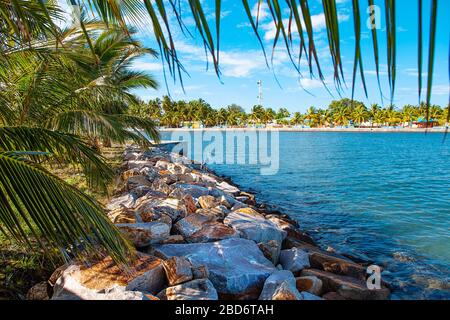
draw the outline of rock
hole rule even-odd
[[[165,240],[169,237],[170,233],[170,226],[165,223],[159,222],[149,222],[147,223],[123,224],[116,224],[120,231],[137,247],[143,247],[147,246],[151,244],[159,243]]]
[[[311,267],[310,266],[308,253],[300,249],[296,248],[286,250],[282,250],[280,254],[280,262],[284,270],[289,270],[295,274],[297,274],[305,268]]]
[[[239,234],[232,228],[221,223],[216,221],[212,221],[203,224],[202,228],[186,238],[186,241],[190,243],[208,242],[212,242],[232,238],[238,238]]]
[[[261,242],[262,243],[258,243],[258,246],[263,253],[266,258],[271,261],[276,266],[278,262],[281,249],[280,243],[274,240],[271,240],[265,243]]]
[[[183,196],[181,200],[182,200],[186,208],[187,212],[187,214],[192,214],[196,212],[197,211],[197,207],[191,195],[187,194]]]
[[[272,240],[278,242],[280,247],[285,236],[285,232],[279,229],[271,222],[265,219],[264,216],[249,208],[244,208],[231,212],[224,220],[224,224],[231,226],[236,230],[241,233],[242,237],[254,241],[258,243],[262,242],[266,243]]]
[[[50,299],[49,294],[49,285],[47,281],[43,281],[35,285],[28,290],[26,297],[27,300],[48,300]]]
[[[178,221],[174,226],[177,231],[186,238],[191,236],[198,231],[202,229],[205,223],[214,221],[215,220],[214,216],[208,216],[196,213],[194,213]]]
[[[136,169],[132,169],[124,171],[121,175],[122,180],[125,181],[126,181],[131,177],[140,175],[140,171],[139,170],[135,168]]]
[[[212,282],[222,298],[235,299],[256,299],[259,295],[265,281],[276,270],[272,263],[265,258],[254,242],[246,239],[233,238],[218,242],[177,245],[158,245],[154,247],[156,255],[166,258],[174,256],[183,256],[190,260],[193,265],[206,265],[210,274],[209,278]]]
[[[171,163],[168,161],[164,160],[161,160],[157,161],[154,167],[159,169],[166,170],[167,170],[168,167]]]
[[[198,198],[198,202],[202,209],[210,209],[216,207],[217,205],[216,199],[212,196],[207,195],[209,196],[202,196]]]
[[[181,235],[170,235],[168,238],[160,242],[160,244],[176,244],[185,243],[185,240],[183,236]]]
[[[112,199],[111,200],[106,207],[107,210],[111,211],[125,207],[126,208],[132,208],[135,204],[137,197],[135,194],[131,193],[127,193],[123,195]]]
[[[136,215],[134,211],[133,210],[123,207],[112,211],[107,214],[108,218],[115,224],[128,223],[136,223]]]
[[[308,292],[301,292],[302,300],[309,300],[313,301],[318,300],[325,300],[320,297],[316,295],[312,294]]]
[[[219,199],[219,204],[224,206],[228,209],[231,209],[232,207],[232,205],[228,202],[227,197],[223,196],[222,195]]]
[[[192,270],[193,278],[196,279],[205,279],[209,278],[209,271],[206,265],[200,265],[198,266],[192,266]]]
[[[169,286],[172,286],[187,282],[193,279],[192,268],[191,264],[186,258],[182,257],[173,257],[163,262],[163,266],[166,273],[166,278],[167,276]]]
[[[231,185],[224,181],[220,182],[222,183],[218,183],[216,187],[220,190],[227,193],[232,194],[236,194],[240,193],[240,190],[236,187]]]
[[[167,215],[163,213],[159,212],[155,212],[152,210],[149,211],[146,211],[142,213],[138,214],[138,219],[140,223],[154,222],[156,221],[164,223],[168,225],[170,229],[172,225],[172,219]]]
[[[125,161],[133,160],[137,160],[139,158],[140,154],[136,152],[129,152],[125,154],[124,157],[123,157]]]
[[[128,164],[128,169],[136,169],[140,170],[146,167],[153,167],[153,162],[149,161],[135,160],[130,160],[132,161],[128,161],[127,166]]]
[[[214,217],[215,220],[222,220],[225,218],[226,214],[227,211],[225,211],[220,207],[214,207],[216,208],[206,209],[199,209],[195,212],[206,216],[210,216]]]
[[[172,198],[149,198],[148,200],[141,203],[136,209],[136,213],[140,215],[150,212],[153,214],[164,214],[170,217],[173,221],[177,221],[177,220],[186,216],[186,208],[181,200],[176,199]]]
[[[163,194],[168,195],[172,192],[173,189],[166,183],[163,178],[158,178],[160,179],[155,179],[151,185],[152,188],[156,191],[162,192]]]
[[[126,183],[127,183],[127,190],[129,191],[135,188],[142,186],[149,187],[149,188],[152,187],[152,183],[144,176],[140,175],[136,175],[129,178],[128,179]]]
[[[300,300],[303,298],[298,290],[297,291],[294,275],[289,271],[284,270],[282,271],[278,271],[269,276],[265,282],[259,300]]]
[[[178,177],[178,181],[182,182],[183,183],[191,183],[196,182],[195,176],[191,174],[187,173],[189,174],[179,174]]]
[[[245,204],[241,202],[235,202],[232,206],[230,210],[233,211],[234,211],[244,208],[248,208],[248,205]]]
[[[178,285],[179,286],[170,287],[166,289],[158,295],[163,299],[170,300],[196,300],[194,301],[203,300],[218,300],[218,295],[216,290],[210,280],[206,279],[199,279],[188,282]]]
[[[314,276],[306,276],[304,277],[300,277],[296,278],[296,283],[297,289],[301,292],[308,292],[317,296],[320,296],[322,293],[322,285],[323,287],[322,281],[318,278]]]
[[[154,169],[155,168],[148,167],[144,167],[138,172],[142,175],[146,176],[147,179],[151,182],[155,181],[156,179],[160,178],[159,172]]]
[[[345,298],[340,295],[336,292],[328,292],[322,296],[323,299],[328,300],[346,300]]]
[[[72,264],[66,268],[56,282],[54,288],[54,293],[52,299],[60,300],[69,299],[105,300],[137,298],[140,300],[144,299],[142,292],[147,292],[155,294],[163,288],[165,280],[165,276],[161,259],[140,253],[139,252],[137,258],[131,261],[127,272],[117,266],[110,257],[108,257],[97,263],[89,267],[84,265]],[[125,290],[120,291],[108,296],[108,290],[116,287],[121,287]],[[128,292],[129,291],[136,292],[135,295]]]
[[[333,273],[343,275],[354,277],[365,281],[366,275],[366,269],[360,265],[346,259],[343,259],[326,254],[319,252],[310,253],[309,259],[312,267],[313,268],[319,269]]]
[[[132,189],[132,192],[139,198],[140,198],[148,194],[153,192],[153,189],[151,187],[145,186],[139,186],[137,187]]]
[[[388,288],[382,288],[378,290],[369,290],[365,281],[364,281],[346,276],[337,275],[329,272],[315,269],[306,269],[301,272],[301,276],[315,276],[322,280],[323,284],[323,292],[336,292],[345,299],[356,300],[384,300],[389,298],[390,292]]]
[[[174,198],[181,199],[187,194],[191,195],[196,201],[199,197],[208,195],[210,191],[206,188],[201,186],[190,184],[177,184],[174,189],[170,194],[169,196]]]

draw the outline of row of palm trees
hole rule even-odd
[[[128,110],[131,114],[155,120],[162,126],[169,127],[175,127],[188,126],[196,122],[208,127],[219,126],[234,126],[265,125],[275,123],[283,125],[304,125],[313,127],[357,125],[368,124],[382,126],[392,126],[402,124],[410,125],[421,118],[426,119],[427,115],[427,110],[425,102],[418,106],[406,105],[401,109],[397,109],[393,105],[383,108],[377,104],[372,104],[368,109],[362,102],[345,99],[332,101],[326,109],[311,107],[304,113],[296,112],[292,114],[285,108],[281,108],[276,111],[256,104],[248,114],[243,108],[235,104],[230,105],[224,108],[215,109],[202,99],[187,102],[182,100],[178,101],[171,100],[167,95],[161,99],[157,98],[134,106]],[[429,110],[428,118],[441,124],[446,124],[448,110],[436,105],[432,105]]]

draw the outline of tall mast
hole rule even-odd
[[[262,82],[260,79],[257,83],[258,87],[258,105],[262,106],[263,100],[262,83]]]

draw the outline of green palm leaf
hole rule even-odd
[[[133,251],[130,245],[110,222],[99,205],[87,196],[21,155],[3,151],[0,155],[0,222],[2,226],[0,231],[20,242],[29,243],[27,236],[23,226],[26,225],[37,239],[43,237],[50,246],[65,250],[74,256],[81,256],[85,251],[98,254],[109,253],[116,262],[126,263]],[[41,244],[44,251],[48,250],[48,246]],[[101,245],[104,252],[97,246]]]

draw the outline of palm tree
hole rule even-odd
[[[349,121],[349,114],[347,108],[348,107],[343,106],[339,108],[333,113],[333,118],[336,124],[339,125],[347,125]]]
[[[135,57],[152,51],[144,48],[121,30],[113,29],[90,35],[90,46],[86,45],[86,33],[76,28],[71,28],[54,35],[47,35],[38,48],[18,47],[0,60],[0,112],[1,116],[0,139],[0,195],[2,199],[0,207],[0,232],[23,243],[30,243],[24,227],[28,228],[46,251],[50,247],[57,247],[73,255],[80,255],[85,252],[81,248],[100,253],[99,244],[117,261],[126,262],[133,248],[109,221],[98,203],[52,174],[42,164],[52,165],[55,161],[69,163],[82,169],[90,187],[106,190],[106,185],[115,175],[93,145],[98,143],[95,139],[122,142],[130,139],[143,145],[149,145],[146,135],[157,141],[159,137],[153,122],[126,114],[126,109],[139,101],[128,91],[142,87],[156,87],[156,82],[146,74],[132,71],[129,67]],[[85,24],[85,32],[90,33],[92,24]],[[60,49],[51,44],[57,41],[62,45]]]
[[[295,112],[292,119],[291,118],[291,123],[295,125],[297,125],[302,124],[304,120],[302,114],[299,112]]]
[[[365,106],[361,104],[358,104],[353,111],[352,116],[353,121],[358,124],[364,123],[367,120],[368,116],[369,115]]]

